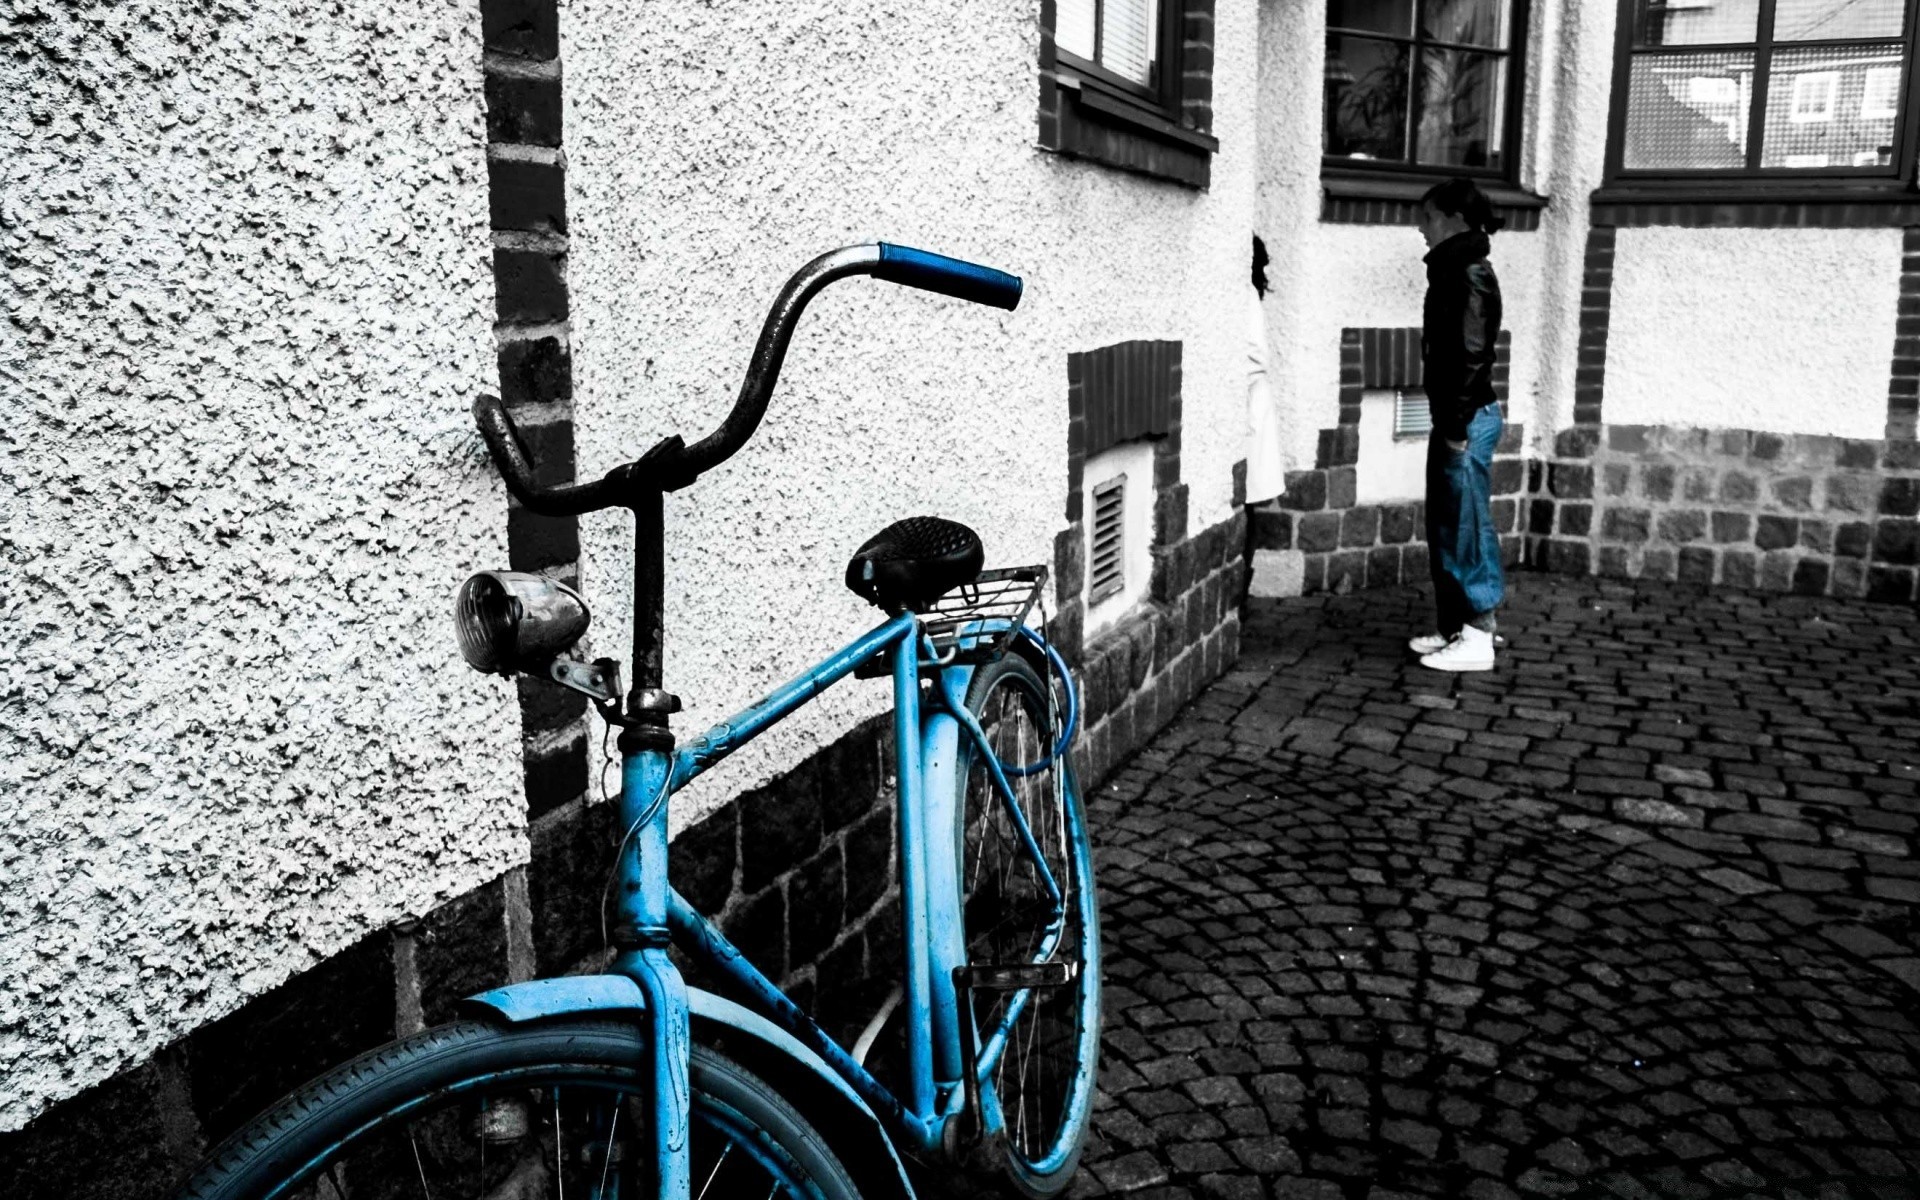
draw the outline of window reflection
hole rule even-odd
[[[1505,169],[1504,141],[1509,121],[1508,77],[1515,0],[1328,0],[1324,152],[1331,157],[1482,169],[1491,174]]]

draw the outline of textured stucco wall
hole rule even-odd
[[[780,282],[813,254],[846,243],[886,239],[975,259],[1026,277],[1026,300],[1010,315],[863,279],[834,285],[803,319],[767,421],[740,456],[669,502],[668,683],[689,705],[679,727],[697,731],[855,635],[876,618],[839,582],[848,554],[890,520],[927,511],[967,522],[983,534],[990,564],[1050,562],[1066,494],[1066,354],[1128,339],[1183,341],[1183,477],[1191,485],[1190,530],[1227,518],[1244,423],[1238,335],[1252,213],[1254,9],[1250,0],[1219,5],[1213,127],[1222,144],[1205,193],[1036,150],[1038,3],[991,7],[954,1],[848,6],[817,0],[767,7],[640,4],[635,0],[584,0],[562,12],[577,408],[583,474],[637,455],[666,431],[704,434],[732,402],[751,343]],[[885,706],[885,685],[847,681],[685,796],[674,817],[679,828]],[[623,519],[585,522],[583,580],[600,616],[595,648],[624,654],[630,532]]]
[[[1739,429],[1877,439],[1885,432],[1890,354],[1894,339],[1902,253],[1901,229],[1645,229],[1622,229],[1617,236],[1604,413],[1609,423]]]
[[[19,0],[2,17],[13,52],[0,61],[9,117],[0,133],[0,231],[10,278],[0,450],[0,1130],[9,1128],[376,928],[492,877],[525,855],[513,705],[458,662],[447,621],[451,590],[476,562],[504,559],[502,495],[468,426],[471,395],[489,383],[491,302],[475,5],[92,3]]]

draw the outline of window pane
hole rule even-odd
[[[1426,37],[1438,41],[1459,43],[1505,49],[1508,41],[1508,17],[1512,0],[1428,0],[1425,9],[1423,27]]]
[[[1759,0],[1639,0],[1635,27],[1637,45],[1668,46],[1752,42],[1756,40]]]
[[[1055,23],[1055,43],[1057,48],[1091,61],[1095,54],[1095,17],[1097,0],[1057,0]]]
[[[1137,83],[1152,83],[1154,61],[1154,14],[1161,7],[1152,0],[1100,0],[1100,66]]]
[[[1414,4],[1412,0],[1328,0],[1328,28],[1344,28],[1371,31],[1405,37],[1412,36]]]
[[[1506,57],[1456,50],[1426,50],[1423,56],[1421,116],[1415,142],[1417,161],[1424,164],[1498,168],[1503,165],[1502,116],[1504,111]]]
[[[1887,166],[1892,162],[1897,102],[1890,106],[1876,103],[1886,97],[1885,72],[1892,71],[1897,92],[1900,43],[1869,43],[1865,44],[1775,51],[1771,66],[1761,160],[1763,167],[1811,168]]]
[[[1820,40],[1844,38],[1897,38],[1902,33],[1904,0],[1777,0],[1773,37],[1777,41]]]
[[[1411,56],[1409,45],[1353,36],[1329,35],[1326,62],[1326,110],[1325,151],[1329,156],[1404,161]]]
[[[1623,165],[1630,169],[1744,168],[1749,103],[1752,93],[1753,55],[1744,51],[1689,54],[1636,56],[1631,64]]]
[[[1144,84],[1152,83],[1151,70],[1155,40],[1153,27],[1158,5],[1154,0],[1102,0],[1103,16],[1101,43],[1101,65],[1128,79]]]

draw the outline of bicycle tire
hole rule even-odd
[[[621,1156],[613,1154],[621,1113],[648,1111],[641,1067],[647,1052],[647,1034],[634,1023],[600,1019],[563,1019],[515,1027],[465,1021],[432,1029],[367,1053],[298,1089],[228,1138],[208,1156],[178,1194],[180,1200],[277,1200],[284,1197],[360,1200],[363,1196],[473,1194],[554,1195],[537,1177],[551,1160],[561,1193],[587,1196],[591,1189],[565,1186],[570,1171],[579,1164],[564,1151],[568,1099],[613,1097],[604,1165],[584,1161],[588,1179],[597,1168],[602,1188]],[[695,1044],[690,1055],[696,1195],[702,1194],[701,1163],[713,1162],[707,1185],[723,1170],[762,1169],[757,1195],[771,1177],[774,1191],[815,1200],[858,1200],[858,1188],[821,1135],[780,1094],[745,1068],[711,1048]],[[516,1093],[533,1096],[526,1145],[502,1146],[465,1111],[478,1101],[479,1123],[511,1116]],[[426,1160],[436,1171],[456,1166],[471,1174],[475,1148],[479,1151],[478,1191],[430,1188]],[[449,1158],[444,1133],[449,1119],[474,1131],[463,1165]],[[444,1127],[430,1138],[425,1162],[419,1141],[421,1123],[431,1119]],[[545,1143],[545,1091],[552,1092],[553,1151]],[[413,1151],[410,1159],[396,1150],[402,1119]],[[500,1145],[491,1173],[485,1157],[489,1145]],[[397,1162],[393,1177],[377,1173],[388,1161]],[[411,1191],[414,1170],[419,1172],[419,1191]],[[488,1097],[502,1103],[489,1116]],[[587,1149],[598,1149],[598,1126]],[[744,1145],[746,1159],[731,1158]]]
[[[1080,968],[1073,983],[1057,989],[1036,989],[1013,1030],[1026,1030],[1027,1054],[1023,1064],[1011,1035],[993,1077],[1008,1131],[1004,1176],[1021,1194],[1041,1200],[1064,1191],[1075,1172],[1089,1129],[1100,1047],[1100,928],[1091,849],[1083,805],[1069,761],[1063,756],[1035,773],[1009,777],[1052,874],[1065,893],[1067,920],[1052,958],[1078,961]],[[1031,863],[993,881],[985,868],[989,855],[1011,847],[1012,825],[973,740],[963,735],[957,761],[956,845],[968,963],[1028,961],[1042,943],[1031,916],[1035,903],[1047,903]],[[966,706],[982,724],[1004,765],[1032,766],[1045,762],[1053,749],[1058,714],[1049,703],[1050,683],[1021,655],[1008,654],[977,669],[968,687]],[[981,1027],[992,1028],[1004,1002],[1000,995],[976,993],[976,1019]],[[1056,1071],[1051,1086],[1046,1077],[1050,1059]],[[1020,726],[1009,737],[1010,717]],[[994,833],[995,817],[1005,836]],[[1020,1073],[1009,1079],[1010,1064]]]

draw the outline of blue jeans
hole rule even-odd
[[[1494,612],[1505,594],[1501,548],[1490,510],[1491,462],[1504,425],[1497,402],[1481,407],[1468,424],[1466,451],[1450,451],[1437,430],[1430,436],[1426,480],[1426,530],[1440,633],[1451,636],[1468,623],[1491,632]]]

